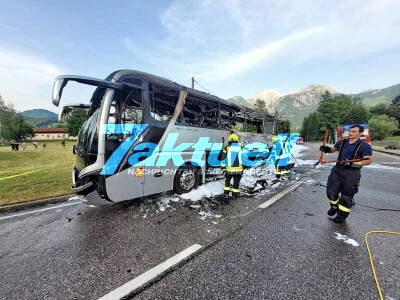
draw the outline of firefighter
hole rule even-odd
[[[225,168],[225,180],[224,193],[228,200],[230,196],[230,192],[232,192],[232,196],[234,199],[238,196],[240,191],[239,186],[243,171],[242,161],[241,157],[242,153],[242,146],[239,141],[239,138],[236,134],[232,133],[229,137],[227,146],[223,150],[224,155],[225,159],[223,164],[221,164],[221,167]],[[231,187],[231,182],[233,179],[233,184]]]
[[[281,178],[282,174],[287,174],[290,172],[283,166],[279,166],[279,163],[281,156],[282,155],[287,142],[289,137],[290,137],[290,133],[289,132],[287,138],[281,146],[281,151],[279,155],[277,155],[277,158],[275,162],[275,175],[277,179]],[[278,136],[273,136],[272,139],[273,144],[278,140]],[[271,148],[270,151],[272,150]]]
[[[328,179],[326,192],[331,206],[327,213],[330,217],[336,215],[333,221],[337,223],[341,223],[344,222],[350,213],[353,205],[353,197],[358,191],[361,175],[361,170],[362,166],[370,164],[372,159],[372,148],[368,143],[360,139],[360,137],[364,129],[359,125],[352,125],[349,130],[349,138],[340,140],[332,147],[322,145],[319,150],[328,153],[339,151],[336,165],[332,169]],[[355,159],[361,159],[360,161],[352,162],[347,161]]]

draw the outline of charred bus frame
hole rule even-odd
[[[104,205],[173,190],[179,193],[187,192],[205,182],[211,167],[206,165],[202,167],[195,166],[189,163],[192,151],[181,153],[186,163],[178,168],[179,172],[168,175],[164,172],[142,172],[142,176],[135,176],[135,168],[128,163],[128,159],[137,144],[145,142],[155,143],[161,147],[168,133],[179,133],[177,143],[194,142],[200,137],[209,137],[211,143],[219,143],[226,144],[229,135],[234,129],[244,139],[266,142],[272,136],[277,121],[274,117],[230,102],[209,94],[186,87],[161,77],[133,70],[122,70],[111,73],[105,80],[79,76],[60,76],[56,78],[53,89],[53,104],[59,106],[64,87],[71,81],[96,87],[89,104],[66,105],[60,110],[59,120],[73,107],[88,108],[87,119],[79,132],[75,150],[76,162],[72,170],[72,191],[81,196],[82,200],[95,205]],[[112,154],[127,138],[127,134],[105,134],[105,127],[110,124],[142,124],[149,124],[118,164],[114,173],[110,175],[102,175],[101,172],[106,162]],[[150,167],[144,166],[141,171],[156,171]],[[168,165],[163,168],[172,169],[173,165]]]

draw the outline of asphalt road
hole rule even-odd
[[[229,299],[377,299],[377,294],[364,241],[364,233],[373,230],[400,231],[399,212],[377,211],[360,205],[400,209],[400,159],[374,152],[374,166],[364,168],[360,191],[355,198],[357,204],[345,225],[334,224],[325,213],[328,207],[324,189],[308,177],[301,180],[306,182],[267,208],[261,209],[257,207],[273,194],[250,198],[243,197],[230,204],[213,207],[205,206],[199,209],[191,209],[179,202],[173,202],[161,212],[156,198],[104,208],[88,207],[74,200],[60,204],[0,215],[0,299],[97,299],[152,268],[194,244],[202,244],[202,250],[131,296],[140,299]],[[371,235],[370,244],[382,289],[387,299],[400,299],[400,236],[388,235]],[[326,166],[311,176],[325,183],[330,167]],[[317,158],[316,145],[307,145],[310,150],[305,152],[302,161]],[[339,234],[348,236],[353,245],[337,239]],[[200,211],[213,213],[203,220]]]

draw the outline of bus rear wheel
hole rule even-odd
[[[190,192],[193,189],[198,187],[200,179],[199,170],[195,167],[190,165],[186,165],[178,169],[178,170],[175,175],[174,182],[174,191],[178,194],[182,194]]]

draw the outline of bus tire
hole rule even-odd
[[[190,192],[193,189],[198,187],[200,179],[199,169],[191,165],[185,165],[177,170],[177,171],[174,178],[174,191],[178,194],[182,194]]]

